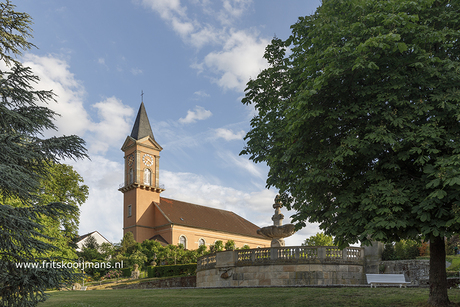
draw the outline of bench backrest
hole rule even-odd
[[[400,283],[398,282],[404,283],[406,282],[404,274],[366,274],[366,276],[368,283],[374,283],[372,282],[381,283],[389,282],[396,283]]]

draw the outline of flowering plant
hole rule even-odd
[[[102,278],[107,279],[105,278],[110,279],[117,278],[121,276],[122,274],[123,273],[119,270],[111,270]]]

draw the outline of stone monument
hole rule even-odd
[[[275,225],[261,228],[257,232],[258,234],[272,239],[271,243],[271,247],[280,247],[285,246],[284,238],[290,236],[295,233],[295,228],[293,224],[289,224],[283,225],[284,215],[280,211],[282,204],[279,198],[279,194],[275,198],[275,202],[272,207],[275,209],[275,213],[272,218]]]
[[[131,273],[131,278],[134,279],[139,279],[140,275],[139,269],[138,268],[138,264],[134,264],[134,269]]]

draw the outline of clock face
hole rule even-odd
[[[153,157],[151,155],[147,154],[146,153],[143,157],[143,161],[146,166],[152,166],[153,164]]]
[[[131,166],[133,165],[134,160],[134,156],[132,153],[129,157],[128,155],[128,165]]]

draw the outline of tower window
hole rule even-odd
[[[127,214],[128,217],[132,216],[132,205],[128,205],[128,216]]]
[[[130,168],[129,171],[129,184],[133,184],[134,182],[134,177],[133,168]]]
[[[146,185],[150,186],[151,184],[151,170],[147,168],[145,169],[144,170],[144,185]]]
[[[179,238],[179,244],[182,244],[186,250],[187,247],[187,240],[185,236],[183,235],[182,234]]]

